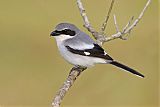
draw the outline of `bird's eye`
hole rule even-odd
[[[67,35],[74,36],[76,34],[75,31],[73,31],[69,29],[65,29],[64,31],[63,29],[63,33]]]

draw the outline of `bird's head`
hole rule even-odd
[[[51,32],[50,36],[52,36],[56,38],[54,39],[63,40],[64,40],[72,38],[76,36],[80,31],[75,25],[68,23],[62,23],[58,24],[55,28],[55,30]]]

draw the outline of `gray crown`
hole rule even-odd
[[[80,31],[75,25],[68,23],[61,23],[59,24],[55,27],[56,30],[61,31],[65,29],[69,29],[76,32],[77,35]]]

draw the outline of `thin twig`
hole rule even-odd
[[[112,0],[110,6],[109,10],[108,11],[107,16],[106,16],[101,28],[101,31],[103,34],[107,26],[107,23],[109,19],[112,9],[112,8],[114,4],[114,1],[116,0]]]
[[[117,24],[117,20],[115,14],[114,15],[114,22],[116,29],[117,34],[119,32],[119,28]]]
[[[117,32],[117,33],[107,37],[106,38],[104,42],[107,42],[115,39],[120,38],[124,40],[126,40],[126,38],[121,37],[124,36],[124,35],[129,33],[132,31],[130,30],[134,30],[133,29],[138,23],[140,21],[144,14],[147,9],[147,8],[151,2],[151,0],[148,0],[146,4],[138,17],[130,26],[130,22],[134,19],[133,18],[129,21],[125,27],[124,27],[122,32]]]
[[[128,27],[130,26],[132,21],[133,21],[134,17],[133,15],[131,18],[123,29],[122,32],[125,32]]]
[[[104,38],[105,40],[105,36],[101,33],[97,32],[91,25],[86,14],[85,10],[81,1],[82,0],[77,0],[77,5],[79,9],[80,13],[80,15],[81,15],[84,22],[84,26],[91,34],[92,32],[92,36],[96,39],[98,44],[101,45],[102,45],[103,41],[105,41]]]
[[[81,1],[82,0],[77,0],[77,5],[79,9],[79,10],[84,22],[84,27],[86,27],[88,31],[92,33],[92,35],[95,31],[93,27],[91,25],[86,14],[85,10]]]

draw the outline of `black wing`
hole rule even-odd
[[[104,50],[103,51],[103,47],[102,49],[98,44],[94,44],[94,47],[91,49],[86,49],[82,50],[74,49],[69,46],[66,46],[67,49],[71,52],[75,54],[77,54],[85,56],[95,57],[102,58],[108,60],[114,60],[107,54],[106,54]],[[87,53],[89,54],[86,54]]]

